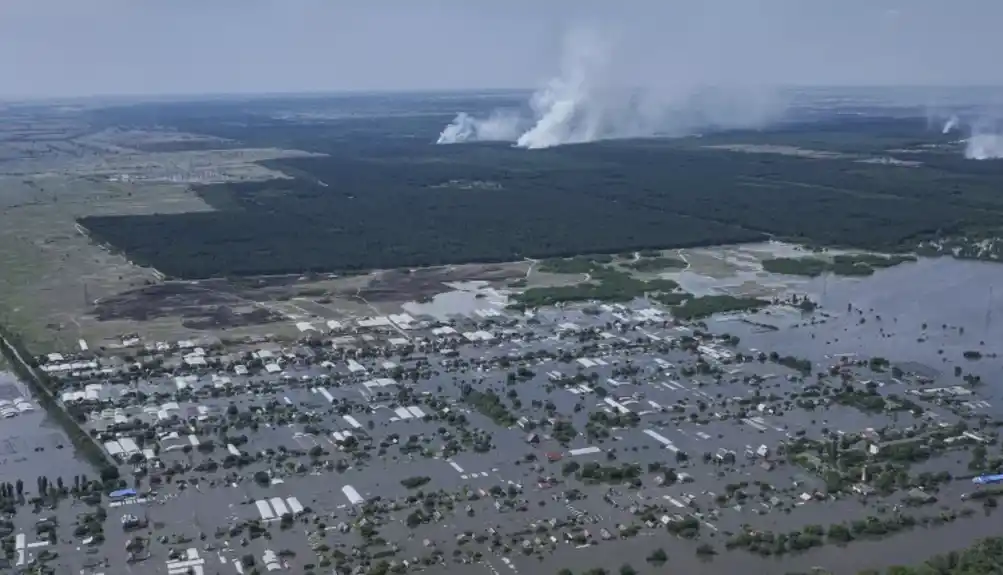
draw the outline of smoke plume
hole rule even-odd
[[[993,115],[983,110],[979,120],[966,123],[965,127],[969,131],[969,136],[961,142],[964,144],[964,158],[971,160],[988,160],[1003,159],[1003,120],[993,119]],[[957,127],[962,123],[955,115],[952,119]]]
[[[966,137],[958,141],[963,147],[963,155],[968,160],[988,160],[1003,159],[1003,110],[998,106],[981,104],[968,106],[965,110],[949,114],[943,110],[932,112],[928,110],[927,120],[930,127],[942,121],[941,134],[945,135],[954,132],[968,133]]]
[[[958,126],[959,120],[957,116],[951,116],[944,125],[942,129],[942,134],[947,134]]]
[[[965,157],[972,160],[984,160],[1003,159],[1003,134],[995,133],[974,133],[966,140]]]
[[[479,120],[463,112],[459,113],[451,124],[446,127],[439,136],[438,143],[459,143],[477,141],[512,141],[519,137],[525,127],[525,123],[517,112],[494,111],[488,118]]]
[[[630,68],[633,63],[627,58],[617,59],[613,44],[592,28],[578,28],[565,37],[558,74],[531,96],[528,112],[518,113],[497,111],[485,118],[477,118],[462,112],[440,134],[437,144],[449,144],[480,141],[509,141],[522,148],[534,149],[611,139],[684,136],[710,129],[745,128],[759,127],[780,118],[786,107],[773,89],[741,87],[719,88],[673,76],[671,70],[644,70],[643,78],[623,78],[619,70]]]

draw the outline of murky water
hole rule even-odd
[[[999,521],[998,514],[963,519],[954,525],[934,529],[920,528],[881,539],[857,541],[846,547],[828,545],[807,553],[786,555],[780,558],[765,558],[742,551],[723,552],[723,540],[716,541],[715,546],[721,554],[710,560],[703,560],[695,555],[696,543],[676,539],[667,535],[657,535],[618,542],[614,550],[605,545],[580,550],[565,548],[540,563],[538,573],[552,573],[564,567],[580,572],[597,567],[603,567],[615,574],[621,565],[628,563],[641,572],[699,575],[741,574],[746,575],[780,575],[785,573],[808,572],[815,567],[821,567],[836,575],[852,575],[869,568],[885,568],[897,565],[916,565],[931,557],[967,547],[973,540],[994,534]],[[657,548],[664,548],[670,560],[657,570],[645,562],[645,557]]]
[[[700,296],[724,293],[763,296],[782,293],[804,282],[805,278],[772,274],[764,271],[762,261],[771,258],[798,258],[810,256],[811,252],[797,245],[778,242],[763,243],[711,248],[701,248],[690,250],[681,250],[679,254],[689,265],[688,269],[661,273],[661,277],[674,280],[687,292]],[[829,255],[844,253],[840,251],[829,251]]]
[[[95,474],[90,465],[77,454],[71,442],[61,427],[49,418],[44,410],[32,396],[28,387],[12,373],[0,371],[0,399],[13,402],[19,398],[26,398],[32,409],[10,417],[0,418],[0,481],[14,482],[18,479],[26,480],[40,476],[46,476],[52,479],[59,477],[70,478],[78,473]]]
[[[1003,267],[997,264],[937,258],[924,259],[879,271],[867,278],[848,278],[829,275],[791,283],[789,289],[809,296],[821,304],[823,310],[832,316],[823,323],[806,325],[806,318],[795,313],[779,314],[770,312],[754,314],[753,322],[778,326],[779,330],[769,331],[729,318],[714,319],[713,324],[741,337],[746,345],[775,350],[820,362],[828,355],[842,353],[885,357],[893,361],[920,364],[941,372],[958,363],[965,351],[975,350],[986,356],[1003,353],[1003,292]],[[979,361],[962,361],[965,371],[983,375],[984,379],[1000,366],[997,358],[985,357]]]
[[[448,284],[453,290],[438,294],[429,302],[422,303],[416,302],[405,303],[402,307],[407,312],[414,315],[428,315],[440,320],[446,320],[455,315],[476,316],[480,312],[489,314],[502,309],[507,305],[508,301],[506,296],[483,281],[471,281]]]

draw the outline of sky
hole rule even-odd
[[[574,30],[589,29],[601,48],[608,72],[621,83],[793,85],[1002,85],[1003,0],[0,0],[0,98],[27,98],[111,95],[150,95],[535,88],[560,69],[563,39]]]

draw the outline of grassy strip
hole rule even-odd
[[[767,301],[754,298],[738,297],[727,295],[711,295],[687,299],[681,304],[672,309],[672,313],[676,318],[686,320],[693,320],[711,316],[718,313],[723,313],[743,311],[754,311],[769,305]]]
[[[827,273],[843,276],[870,276],[877,270],[892,267],[901,263],[917,261],[914,256],[905,255],[887,256],[871,254],[841,254],[833,257],[831,261],[813,257],[787,258],[773,258],[764,260],[762,264],[765,271],[778,274],[814,277]]]

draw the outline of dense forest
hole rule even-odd
[[[923,239],[1003,228],[1003,169],[995,162],[966,162],[956,153],[926,153],[919,168],[862,162],[852,157],[824,158],[709,149],[729,137],[744,144],[763,142],[847,151],[856,141],[859,149],[917,146],[923,133],[910,124],[823,126],[683,140],[620,141],[528,151],[501,144],[436,146],[429,143],[448,116],[355,117],[306,123],[256,116],[252,110],[231,111],[238,119],[173,111],[168,105],[155,119],[176,127],[256,145],[296,147],[329,155],[272,162],[295,179],[208,186],[198,191],[218,211],[186,214],[88,217],[80,221],[95,238],[127,253],[134,260],[180,278],[348,270],[511,260],[743,242],[777,238],[817,245],[844,246],[887,251],[911,250]],[[128,110],[134,123],[152,122],[137,110]]]

